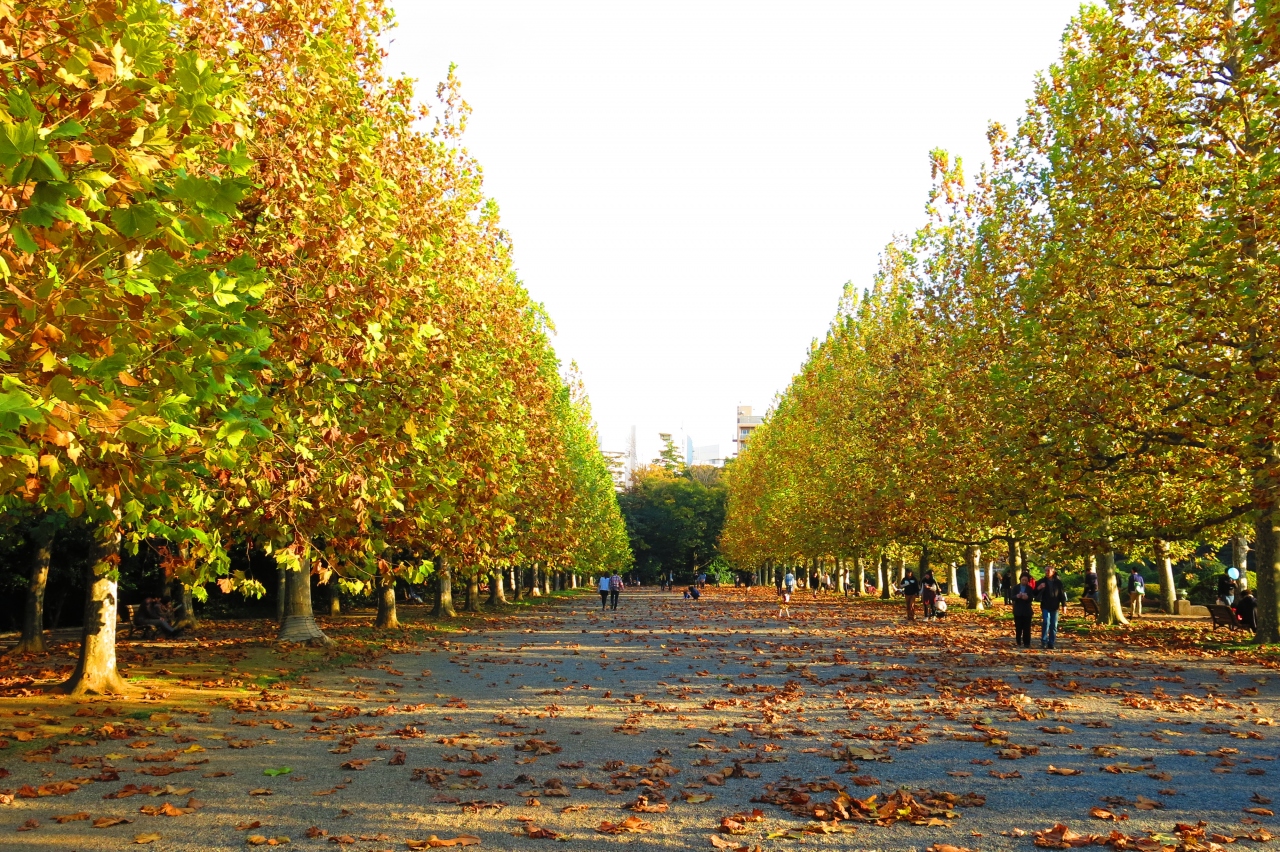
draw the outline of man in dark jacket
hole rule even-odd
[[[1032,601],[1036,592],[1030,583],[1031,577],[1029,573],[1024,571],[1018,585],[1012,589],[1010,593],[1012,601],[1015,626],[1015,641],[1017,646],[1030,648],[1031,624],[1033,613]]]
[[[914,574],[913,570],[908,567],[905,572],[901,585],[902,592],[905,599],[906,605],[907,621],[915,621],[915,606],[916,600],[920,592],[920,585]]]
[[[1091,598],[1096,601],[1098,596],[1098,577],[1095,566],[1090,565],[1084,579],[1083,597]]]
[[[1060,609],[1065,606],[1067,599],[1064,585],[1057,576],[1056,569],[1051,566],[1046,569],[1046,576],[1037,586],[1036,591],[1041,605],[1042,619],[1041,648],[1054,649]]]

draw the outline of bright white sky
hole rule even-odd
[[[1016,122],[1037,72],[1056,60],[1060,36],[1080,0],[923,0],[816,2],[613,0],[393,0],[399,24],[389,44],[391,71],[415,76],[426,99],[454,61],[473,112],[465,143],[484,166],[487,192],[497,200],[514,243],[518,272],[535,300],[544,302],[557,327],[556,352],[582,369],[605,449],[624,450],[634,423],[642,462],[657,455],[659,431],[690,434],[697,445],[717,444],[731,454],[736,405],[746,403],[762,414],[803,362],[810,341],[825,332],[845,282],[869,283],[883,245],[923,223],[930,148],[942,147],[964,157],[970,175],[984,155],[988,121]]]

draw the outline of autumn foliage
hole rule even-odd
[[[379,39],[393,21],[383,3],[345,0],[168,4],[159,0],[37,0],[0,4],[0,51],[5,61],[0,123],[3,386],[0,390],[0,485],[11,509],[82,517],[93,523],[100,548],[90,587],[80,689],[114,690],[115,573],[120,548],[161,541],[188,587],[220,578],[224,588],[255,586],[227,569],[230,541],[263,549],[296,576],[318,571],[377,586],[396,574],[466,578],[518,565],[578,573],[624,566],[629,557],[613,491],[580,384],[569,387],[549,342],[550,322],[515,277],[511,244],[482,185],[480,167],[459,144],[468,111],[451,70],[432,112],[420,104],[411,81],[385,76]]]
[[[838,558],[871,571],[907,559],[963,562],[974,605],[977,567],[984,557],[1018,568],[1030,552],[1042,563],[1098,563],[1100,619],[1122,621],[1112,553],[1138,550],[1167,565],[1171,548],[1253,532],[1261,641],[1280,642],[1280,437],[1273,414],[1280,399],[1280,268],[1280,91],[1277,6],[1260,2],[1117,0],[1083,9],[1065,32],[1060,61],[1038,77],[1017,130],[990,128],[992,165],[967,184],[959,163],[938,150],[932,156],[934,183],[923,228],[887,247],[873,287],[848,291],[832,324],[733,470],[724,548],[745,566]],[[1173,575],[1161,580],[1171,602]]]

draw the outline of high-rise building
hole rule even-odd
[[[739,405],[737,409],[737,420],[734,441],[737,445],[739,455],[746,448],[751,434],[763,421],[764,417],[752,415],[752,407]]]

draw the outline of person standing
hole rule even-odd
[[[1041,604],[1042,618],[1041,647],[1048,649],[1055,648],[1060,609],[1065,606],[1067,599],[1064,585],[1058,576],[1055,567],[1049,566],[1046,570],[1045,578],[1037,585],[1035,590]]]
[[[1015,644],[1019,647],[1030,648],[1031,628],[1031,623],[1033,616],[1033,604],[1034,590],[1030,583],[1031,577],[1029,572],[1024,571],[1021,576],[1019,584],[1010,591],[1015,625]]]
[[[1230,607],[1234,606],[1235,598],[1238,591],[1238,585],[1237,581],[1224,571],[1218,578],[1217,585],[1218,599],[1218,603]]]
[[[608,586],[611,610],[617,611],[619,598],[623,585],[623,581],[621,575],[615,572],[609,579]]]
[[[1142,613],[1142,600],[1145,593],[1145,579],[1135,566],[1128,577],[1128,589],[1130,609],[1130,616],[1134,618],[1140,617]]]
[[[603,575],[600,579],[598,586],[598,590],[601,596],[602,610],[607,608],[610,596],[610,589],[611,579],[609,575]]]
[[[915,621],[915,609],[916,599],[920,592],[920,585],[911,568],[907,568],[902,583],[902,589],[906,604],[907,621]]]
[[[778,618],[789,617],[789,604],[796,585],[796,577],[789,568],[783,579],[781,594],[782,594],[782,603],[780,607]]]

